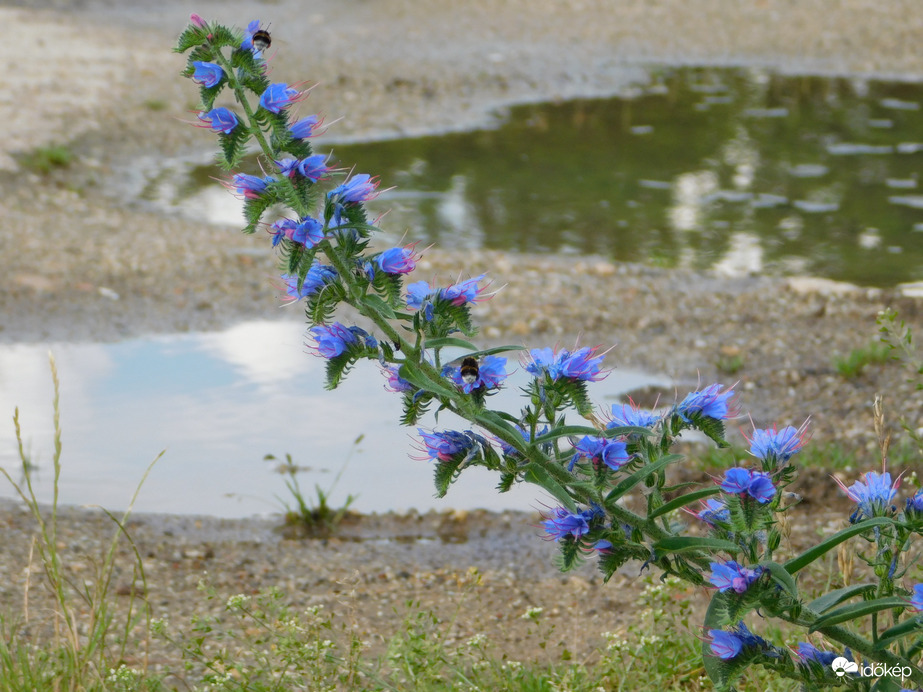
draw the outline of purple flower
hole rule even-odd
[[[388,274],[406,274],[411,272],[416,268],[416,263],[420,257],[415,254],[415,243],[404,247],[395,247],[384,251],[376,258],[379,268],[384,272]]]
[[[197,28],[204,30],[208,28],[207,24],[203,18],[195,13],[190,14],[190,22]]]
[[[484,289],[477,286],[478,282],[485,278],[486,274],[482,274],[446,288],[440,291],[439,297],[457,306],[463,305],[469,302],[473,303],[478,301],[480,294]]]
[[[702,509],[697,513],[692,513],[698,518],[714,528],[715,522],[727,522],[730,518],[730,513],[723,501],[713,499],[709,499],[702,502]]]
[[[746,492],[752,479],[752,472],[746,469],[737,467],[729,469],[725,472],[725,476],[720,485],[721,489],[730,494],[741,494]]]
[[[613,404],[611,409],[612,415],[612,420],[607,424],[607,428],[626,426],[633,426],[651,428],[660,420],[661,416],[653,411],[642,409],[636,406],[633,401],[628,404]]]
[[[289,238],[294,242],[305,246],[309,248],[313,247],[324,239],[323,226],[319,221],[311,217],[306,217],[302,221],[295,225]]]
[[[923,488],[921,488],[911,497],[906,500],[905,510],[907,514],[913,514],[918,515],[923,514]]]
[[[743,640],[734,633],[721,630],[712,629],[708,631],[708,635],[711,641],[710,645],[710,649],[713,655],[723,660],[730,660],[736,657],[741,651],[743,647]]]
[[[238,195],[242,195],[246,199],[258,199],[266,190],[269,184],[276,181],[273,177],[259,178],[261,177],[239,173],[234,175],[231,181],[231,187],[233,187]]]
[[[787,426],[781,430],[771,429],[755,429],[750,440],[750,453],[759,459],[767,461],[772,465],[784,465],[804,446],[807,422],[801,428],[797,429],[792,426]]]
[[[825,668],[830,666],[835,659],[839,657],[838,653],[820,650],[809,643],[805,642],[799,642],[796,652],[801,662],[806,663],[813,661],[818,663]]]
[[[198,119],[207,125],[213,132],[218,133],[229,134],[238,126],[239,122],[235,114],[227,108],[219,107],[212,110],[206,113],[197,113]]]
[[[298,286],[298,277],[285,274],[281,277],[285,287],[287,297],[286,302],[294,302],[313,295],[329,283],[335,280],[337,276],[337,272],[332,266],[315,263],[310,268],[299,291]]]
[[[339,203],[357,203],[367,201],[373,198],[380,182],[375,178],[371,178],[368,174],[359,174],[352,177],[339,186],[328,192],[328,197],[337,199]]]
[[[312,115],[301,119],[289,126],[289,131],[294,139],[302,139],[311,137],[314,133],[315,128],[320,124],[318,116]]]
[[[297,166],[297,170],[303,177],[312,181],[316,182],[325,176],[331,170],[326,164],[326,156],[319,154],[308,157],[299,162]]]
[[[278,220],[272,224],[269,231],[272,236],[272,243],[273,247],[277,246],[283,238],[291,238],[297,226],[296,222],[289,219],[284,218]]]
[[[260,106],[266,110],[276,114],[280,113],[286,108],[299,100],[303,93],[294,88],[290,88],[287,83],[273,83],[264,91],[259,100]]]
[[[728,389],[721,393],[721,384],[713,384],[703,390],[693,392],[687,395],[683,401],[676,408],[684,421],[690,422],[689,415],[699,415],[725,421],[733,412],[729,410],[729,400],[734,394],[733,389]]]
[[[423,451],[427,453],[429,460],[451,461],[461,456],[466,457],[475,450],[475,440],[473,434],[454,431],[434,432],[430,433],[418,428],[418,432],[423,439]]]
[[[712,562],[710,565],[712,573],[708,580],[722,592],[732,590],[739,594],[745,592],[749,586],[759,578],[763,572],[763,567],[752,569],[745,568],[734,561],[729,561],[724,563]]]
[[[887,515],[890,510],[890,504],[900,484],[900,476],[892,483],[890,473],[868,472],[862,475],[862,480],[856,482],[848,488],[838,479],[834,477],[835,481],[851,500],[857,503],[857,507],[850,519],[853,522],[868,518]]]
[[[385,386],[386,390],[397,393],[404,393],[413,392],[417,389],[411,383],[400,376],[398,366],[386,365],[382,369],[383,374],[388,378],[388,382]]]
[[[920,583],[913,586],[913,596],[908,602],[910,606],[914,611],[919,612],[923,611],[923,583]]]
[[[545,375],[552,381],[562,378],[571,380],[598,381],[607,375],[600,372],[600,367],[603,357],[594,355],[598,347],[589,348],[583,347],[572,353],[564,348],[555,355],[550,348],[530,350],[531,362],[525,365],[527,371],[537,377]]]
[[[760,472],[754,472],[747,469],[737,467],[727,470],[720,485],[721,489],[730,494],[748,494],[762,504],[768,502],[774,497],[776,490],[771,480],[767,474]]]
[[[195,69],[191,79],[196,83],[207,88],[211,88],[217,85],[221,81],[224,76],[224,70],[218,65],[210,62],[194,61],[193,64]]]
[[[281,174],[286,177],[293,179],[298,171],[298,166],[300,162],[296,159],[290,158],[285,158],[285,159],[274,161],[279,168]]]
[[[599,507],[594,506],[576,513],[572,513],[564,507],[558,507],[551,510],[551,515],[541,522],[547,535],[557,541],[568,536],[576,538],[585,535],[590,531],[592,522],[601,518],[605,515]]]
[[[464,379],[461,373],[461,366],[446,365],[441,373],[464,391],[469,394],[478,389],[495,389],[499,388],[508,375],[505,370],[507,359],[499,356],[490,355],[483,358],[478,365],[478,377],[470,382]]]
[[[337,322],[329,326],[319,325],[308,330],[315,342],[314,346],[309,346],[310,350],[327,359],[331,359],[344,353],[349,345],[358,341],[358,336],[355,331]]]
[[[708,635],[711,639],[711,653],[722,660],[729,660],[735,657],[745,648],[758,648],[764,651],[768,656],[778,657],[780,653],[765,640],[749,631],[745,624],[741,621],[732,631],[714,630],[709,630]]]

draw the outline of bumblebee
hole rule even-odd
[[[258,51],[262,52],[268,49],[271,45],[271,38],[270,33],[266,30],[261,28],[254,32],[251,39],[253,47]]]
[[[479,364],[476,358],[469,356],[462,360],[460,368],[460,376],[463,381],[468,384],[473,384],[479,379]]]

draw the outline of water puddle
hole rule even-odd
[[[535,488],[522,486],[503,496],[495,493],[496,476],[476,469],[466,472],[443,501],[433,498],[432,469],[427,462],[412,459],[415,430],[399,426],[400,399],[383,389],[384,379],[371,364],[363,364],[334,393],[323,390],[324,361],[304,353],[304,324],[292,321],[243,323],[221,332],[157,337],[110,344],[52,344],[60,376],[63,443],[61,501],[70,504],[98,504],[113,510],[125,508],[148,463],[162,450],[167,449],[142,489],[135,510],[234,517],[277,511],[276,495],[290,501],[281,478],[263,458],[269,452],[280,458],[291,452],[294,462],[312,469],[298,476],[305,495],[314,500],[314,483],[327,491],[342,470],[330,502],[340,507],[348,494],[359,495],[352,508],[364,512],[416,509],[532,509],[551,503]],[[16,477],[19,465],[10,415],[18,405],[27,449],[38,468],[35,486],[42,501],[51,501],[52,461],[52,390],[47,358],[49,345],[0,345],[0,409],[6,422],[0,425],[0,465]],[[648,385],[671,386],[669,381],[637,371],[617,370],[591,390],[598,404],[608,407],[622,393]],[[508,388],[492,399],[493,407],[518,411],[518,387],[526,381],[521,367]],[[438,428],[455,426],[449,415],[441,415]],[[0,496],[14,497],[12,489],[3,481]],[[422,426],[434,426],[431,415]]]
[[[923,279],[923,235],[914,232],[923,222],[923,206],[914,190],[923,162],[923,85],[854,78],[792,77],[751,69],[655,69],[625,97],[512,107],[497,129],[415,139],[333,146],[322,137],[316,145],[357,170],[381,175],[383,187],[398,186],[378,199],[374,211],[390,211],[385,230],[446,248],[484,247],[533,252],[600,253],[622,260],[709,269],[720,265],[722,273],[805,273],[867,285],[887,286]],[[186,162],[159,162],[149,167],[127,195],[201,220],[238,225],[241,217],[238,202],[215,183],[219,170]],[[872,229],[882,240],[873,248],[859,242]]]

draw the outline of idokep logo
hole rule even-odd
[[[875,678],[888,677],[904,679],[910,676],[912,669],[908,666],[889,666],[885,664],[875,663],[868,665],[859,666],[856,662],[850,661],[844,657],[838,657],[832,661],[831,666],[832,670],[838,677],[842,677],[848,674],[853,674],[857,673],[862,677]]]
[[[857,663],[853,661],[850,661],[844,657],[837,657],[832,661],[831,666],[832,670],[838,677],[842,677],[848,673],[856,673],[859,671],[859,667]]]

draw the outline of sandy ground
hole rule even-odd
[[[148,332],[214,328],[247,316],[272,314],[277,301],[263,278],[273,268],[271,256],[252,253],[253,240],[228,229],[206,227],[124,206],[109,190],[109,175],[127,163],[142,168],[154,157],[190,156],[210,149],[209,135],[185,124],[196,104],[193,86],[177,76],[184,60],[168,51],[191,11],[240,25],[255,17],[272,24],[277,79],[318,81],[309,106],[334,120],[337,138],[388,137],[489,124],[495,109],[517,102],[610,94],[625,86],[648,63],[762,66],[793,73],[886,75],[903,79],[923,78],[923,6],[916,2],[845,0],[835,2],[783,0],[546,1],[542,0],[405,0],[296,2],[281,0],[254,9],[241,3],[158,3],[155,10],[134,2],[47,3],[44,8],[0,7],[0,22],[16,34],[0,46],[0,339],[7,342],[76,338],[115,339]],[[740,387],[760,423],[795,422],[813,414],[817,440],[844,438],[862,450],[871,442],[868,405],[876,392],[885,391],[893,407],[918,411],[923,401],[897,368],[874,367],[858,380],[845,380],[832,371],[829,355],[868,343],[878,310],[892,304],[921,332],[919,303],[884,291],[803,291],[800,284],[766,279],[729,280],[610,263],[598,258],[571,260],[478,252],[470,258],[472,274],[484,268],[508,288],[478,315],[487,338],[551,342],[572,340],[578,332],[605,343],[618,340],[617,361],[689,380],[721,376],[713,364],[729,348],[745,355]],[[491,589],[473,605],[464,632],[486,632],[515,651],[523,608],[544,604],[591,645],[603,629],[625,631],[625,616],[637,594],[629,577],[605,588],[593,576],[558,577],[548,570],[522,571],[450,540],[378,551],[370,544],[353,556],[350,544],[290,541],[234,524],[229,533],[203,538],[192,529],[217,527],[207,520],[175,520],[187,528],[140,520],[155,614],[188,615],[196,583],[206,569],[229,594],[277,583],[304,598],[336,603],[348,582],[355,598],[385,605],[413,597],[437,604],[445,583],[457,584],[470,565],[480,567]],[[20,604],[32,524],[14,508],[0,513],[9,531],[2,550],[3,607]],[[67,143],[78,156],[72,167],[44,178],[18,168],[17,155],[54,143]],[[68,514],[68,548],[90,556],[103,542],[106,526],[83,513]],[[383,605],[362,621],[363,631],[382,632],[396,623],[395,611]],[[487,517],[479,531],[488,536],[527,518]],[[435,250],[427,255],[427,274],[454,266],[454,258]],[[591,626],[573,619],[574,607],[593,601]],[[533,300],[538,288],[559,297],[552,312]],[[528,564],[547,564],[550,552],[536,547]]]

